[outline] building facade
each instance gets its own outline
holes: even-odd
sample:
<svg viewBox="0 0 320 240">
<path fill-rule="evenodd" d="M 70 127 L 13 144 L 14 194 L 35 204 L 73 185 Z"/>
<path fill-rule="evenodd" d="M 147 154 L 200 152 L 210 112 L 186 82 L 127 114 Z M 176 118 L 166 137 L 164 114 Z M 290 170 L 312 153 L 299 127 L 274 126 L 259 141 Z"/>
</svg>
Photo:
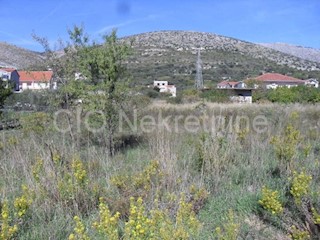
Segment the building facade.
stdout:
<svg viewBox="0 0 320 240">
<path fill-rule="evenodd" d="M 19 91 L 20 78 L 18 73 L 16 69 L 10 68 L 0 68 L 0 77 L 2 80 L 2 81 L 6 82 L 6 87 L 12 86 L 10 87 L 12 87 L 14 91 Z"/>
<path fill-rule="evenodd" d="M 256 80 L 257 84 L 266 88 L 267 89 L 275 89 L 279 87 L 288 87 L 286 88 L 294 87 L 302 85 L 306 85 L 306 81 L 289 76 L 277 73 L 266 73 L 254 78 L 253 80 Z"/>
<path fill-rule="evenodd" d="M 169 93 L 173 96 L 171 97 L 176 97 L 176 89 L 175 85 L 172 85 L 167 82 L 169 81 L 154 81 L 153 85 L 155 89 L 156 87 L 159 88 L 159 92 L 162 93 Z"/>
<path fill-rule="evenodd" d="M 58 88 L 57 87 L 57 83 L 53 81 L 53 72 L 51 71 L 19 71 L 20 81 L 20 90 L 28 90 L 26 89 L 33 90 L 54 89 Z"/>
</svg>

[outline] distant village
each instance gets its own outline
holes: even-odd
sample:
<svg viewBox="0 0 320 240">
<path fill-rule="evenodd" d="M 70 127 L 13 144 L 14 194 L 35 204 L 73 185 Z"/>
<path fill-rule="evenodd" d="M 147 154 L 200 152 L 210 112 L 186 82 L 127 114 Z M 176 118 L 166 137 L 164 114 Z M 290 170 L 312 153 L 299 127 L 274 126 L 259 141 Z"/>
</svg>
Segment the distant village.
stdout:
<svg viewBox="0 0 320 240">
<path fill-rule="evenodd" d="M 285 87 L 289 88 L 302 85 L 317 88 L 319 87 L 319 83 L 317 79 L 311 79 L 303 80 L 277 73 L 263 73 L 265 74 L 241 81 L 224 80 L 217 84 L 216 89 L 229 92 L 231 101 L 242 103 L 252 103 L 252 91 L 260 87 L 267 89 L 275 89 L 279 87 Z M 12 68 L 0 68 L 0 77 L 9 87 L 9 82 L 13 83 L 14 92 L 18 93 L 27 90 L 57 89 L 57 83 L 53 77 L 53 71 L 22 71 Z M 177 97 L 177 89 L 175 85 L 171 84 L 167 81 L 154 81 L 153 84 L 148 86 L 160 92 L 169 94 L 173 97 Z M 205 87 L 201 90 L 210 90 Z"/>
</svg>

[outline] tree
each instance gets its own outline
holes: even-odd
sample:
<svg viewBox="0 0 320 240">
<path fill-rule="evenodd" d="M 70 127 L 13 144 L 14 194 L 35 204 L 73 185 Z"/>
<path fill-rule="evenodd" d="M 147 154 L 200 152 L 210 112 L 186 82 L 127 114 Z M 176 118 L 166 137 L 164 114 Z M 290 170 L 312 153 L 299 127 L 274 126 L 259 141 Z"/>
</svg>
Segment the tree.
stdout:
<svg viewBox="0 0 320 240">
<path fill-rule="evenodd" d="M 248 88 L 259 88 L 257 87 L 262 88 L 258 86 L 262 85 L 260 84 L 262 83 L 255 79 L 248 79 L 244 81 L 246 84 Z"/>
<path fill-rule="evenodd" d="M 119 111 L 123 106 L 126 101 L 127 90 L 125 89 L 127 77 L 125 71 L 124 61 L 130 53 L 131 45 L 118 41 L 115 29 L 110 35 L 103 36 L 103 43 L 99 44 L 90 40 L 88 35 L 84 31 L 83 27 L 75 26 L 73 29 L 68 31 L 70 39 L 70 42 L 60 44 L 64 49 L 64 54 L 62 57 L 50 49 L 48 41 L 43 38 L 35 37 L 36 40 L 43 45 L 47 54 L 48 64 L 54 71 L 55 77 L 60 85 L 56 95 L 60 97 L 55 98 L 60 100 L 59 105 L 69 109 L 73 109 L 79 99 L 81 99 L 84 115 L 90 111 L 96 114 L 90 114 L 93 121 L 102 117 L 105 132 L 107 141 L 106 142 L 107 150 L 110 155 L 114 155 L 115 151 L 115 139 L 118 122 Z M 77 75 L 82 77 L 75 77 Z"/>
<path fill-rule="evenodd" d="M 6 85 L 4 81 L 0 78 L 0 109 L 2 109 L 6 99 L 12 94 L 12 90 L 10 88 L 6 87 Z M 2 112 L 0 110 L 0 118 Z"/>
<path fill-rule="evenodd" d="M 60 40 L 58 42 L 56 45 L 56 49 L 52 49 L 47 38 L 38 36 L 34 32 L 32 35 L 34 40 L 38 42 L 42 46 L 44 50 L 44 54 L 46 58 L 45 65 L 53 71 L 53 80 L 57 82 L 59 89 L 49 96 L 51 97 L 51 106 L 55 109 L 61 107 L 67 109 L 72 108 L 74 104 L 77 100 L 81 98 L 82 93 L 84 90 L 84 81 L 76 81 L 76 74 L 79 73 L 80 53 L 80 49 L 86 47 L 89 41 L 88 36 L 85 35 L 82 27 L 75 26 L 73 30 L 68 30 L 70 41 L 68 42 Z"/>
<path fill-rule="evenodd" d="M 82 48 L 81 59 L 81 70 L 83 70 L 83 74 L 87 79 L 91 80 L 90 90 L 88 96 L 88 101 L 87 105 L 89 110 L 94 110 L 103 115 L 107 136 L 107 147 L 110 155 L 114 155 L 115 151 L 115 136 L 118 123 L 119 111 L 123 108 L 127 98 L 126 82 L 127 78 L 124 64 L 123 64 L 130 52 L 130 46 L 126 44 L 121 43 L 117 40 L 116 32 L 115 30 L 109 35 L 104 36 L 104 43 L 100 46 L 96 44 Z"/>
</svg>

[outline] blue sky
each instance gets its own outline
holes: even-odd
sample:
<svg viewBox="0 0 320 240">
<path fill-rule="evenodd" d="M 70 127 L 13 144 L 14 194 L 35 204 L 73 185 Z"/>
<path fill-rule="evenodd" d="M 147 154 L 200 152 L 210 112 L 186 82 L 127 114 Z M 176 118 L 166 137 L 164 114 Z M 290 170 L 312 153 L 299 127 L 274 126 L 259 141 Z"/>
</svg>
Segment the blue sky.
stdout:
<svg viewBox="0 0 320 240">
<path fill-rule="evenodd" d="M 43 0 L 31 0 L 27 1 L 17 0 L 0 0 L 1 17 L 0 24 L 0 40 L 33 50 L 41 50 L 40 45 L 33 41 L 31 35 L 33 31 L 38 35 L 47 37 L 52 44 L 59 38 L 67 39 L 67 28 L 72 28 L 75 24 L 79 25 L 83 24 L 89 35 L 94 39 L 99 40 L 104 33 L 110 32 L 112 28 L 118 28 L 118 36 L 126 36 L 139 33 L 162 30 L 188 30 L 214 33 L 252 42 L 282 42 L 309 47 L 320 48 L 320 0 L 197 0 L 186 0 L 182 1 L 174 0 L 85 0 L 57 0 L 53 1 Z"/>
</svg>

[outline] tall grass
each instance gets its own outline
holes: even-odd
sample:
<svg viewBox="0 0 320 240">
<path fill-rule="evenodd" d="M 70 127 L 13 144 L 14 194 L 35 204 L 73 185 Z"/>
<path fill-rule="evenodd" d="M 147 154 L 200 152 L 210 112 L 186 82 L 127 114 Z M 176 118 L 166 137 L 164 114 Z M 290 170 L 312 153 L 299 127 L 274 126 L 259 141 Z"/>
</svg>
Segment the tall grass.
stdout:
<svg viewBox="0 0 320 240">
<path fill-rule="evenodd" d="M 97 216 L 100 196 L 106 198 L 112 212 L 121 211 L 123 222 L 127 217 L 130 196 L 143 197 L 146 208 L 151 209 L 156 198 L 161 202 L 160 206 L 170 210 L 173 217 L 177 208 L 178 200 L 181 193 L 186 194 L 188 201 L 193 202 L 193 208 L 204 225 L 199 239 L 214 239 L 215 228 L 224 224 L 225 218 L 232 208 L 236 219 L 244 219 L 239 235 L 244 238 L 252 236 L 256 239 L 262 239 L 268 236 L 272 239 L 286 236 L 286 229 L 276 229 L 275 224 L 265 223 L 261 217 L 261 208 L 258 203 L 262 187 L 266 185 L 279 190 L 281 194 L 285 195 L 288 178 L 281 173 L 274 145 L 270 144 L 272 137 L 283 136 L 285 127 L 290 123 L 303 135 L 294 155 L 298 169 L 304 168 L 311 173 L 316 182 L 311 187 L 315 189 L 320 176 L 318 155 L 320 151 L 319 138 L 320 107 L 316 105 L 279 105 L 275 104 L 261 105 L 218 104 L 205 103 L 175 105 L 154 103 L 143 111 L 139 118 L 148 115 L 158 119 L 161 111 L 162 119 L 172 116 L 168 121 L 171 126 L 179 126 L 169 131 L 164 125 L 149 133 L 141 131 L 131 132 L 129 136 L 136 136 L 136 144 L 128 146 L 123 145 L 114 157 L 110 157 L 102 143 L 96 139 L 107 133 L 98 136 L 76 131 L 64 134 L 57 132 L 50 121 L 42 122 L 43 128 L 34 129 L 33 122 L 24 122 L 22 129 L 1 132 L 0 143 L 0 200 L 8 199 L 12 201 L 21 193 L 21 185 L 25 183 L 35 196 L 29 211 L 16 236 L 19 239 L 66 239 L 73 230 L 73 215 L 81 216 L 86 226 Z M 200 119 L 202 125 L 210 124 L 212 119 L 203 116 L 220 116 L 231 129 L 217 125 L 213 132 L 199 127 L 194 131 L 187 131 L 183 124 L 186 118 L 191 115 Z M 153 174 L 149 182 L 144 182 L 138 186 L 131 183 L 142 174 L 146 174 L 148 167 L 153 162 L 159 163 L 159 175 Z M 261 133 L 254 131 L 252 127 L 253 119 L 260 114 L 267 119 L 267 130 Z M 83 183 L 75 175 L 78 170 L 73 165 L 76 158 L 84 164 L 85 176 Z M 195 192 L 200 189 L 207 189 L 208 197 Z M 125 186 L 114 184 L 114 179 L 123 179 Z M 119 133 L 119 140 L 124 141 L 128 133 Z M 243 116 L 248 117 L 236 123 L 235 118 Z M 308 154 L 304 154 L 304 150 L 307 145 L 311 145 Z M 253 219 L 261 222 L 252 225 Z M 177 121 L 173 116 L 181 116 Z M 249 129 L 246 123 L 249 118 Z M 77 144 L 72 140 L 77 139 Z"/>
</svg>

